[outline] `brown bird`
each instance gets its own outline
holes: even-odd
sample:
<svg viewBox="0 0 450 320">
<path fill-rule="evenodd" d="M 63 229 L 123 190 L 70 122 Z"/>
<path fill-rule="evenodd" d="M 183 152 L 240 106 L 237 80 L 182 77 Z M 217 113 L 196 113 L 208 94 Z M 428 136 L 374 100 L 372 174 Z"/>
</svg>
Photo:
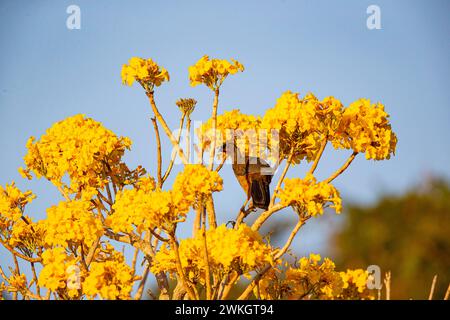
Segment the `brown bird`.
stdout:
<svg viewBox="0 0 450 320">
<path fill-rule="evenodd" d="M 242 155 L 235 143 L 227 143 L 223 145 L 223 151 L 225 155 L 232 150 L 233 154 L 232 169 L 239 183 L 246 194 L 247 198 L 243 208 L 244 208 L 251 198 L 252 203 L 251 207 L 261 208 L 267 211 L 270 201 L 270 189 L 269 187 L 272 179 L 273 173 L 269 164 L 259 157 L 251 157 L 247 155 Z"/>
</svg>

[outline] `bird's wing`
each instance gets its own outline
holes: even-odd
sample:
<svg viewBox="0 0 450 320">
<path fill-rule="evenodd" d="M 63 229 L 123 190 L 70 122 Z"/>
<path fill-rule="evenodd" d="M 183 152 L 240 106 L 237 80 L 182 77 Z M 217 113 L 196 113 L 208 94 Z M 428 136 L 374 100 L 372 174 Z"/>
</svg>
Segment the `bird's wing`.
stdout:
<svg viewBox="0 0 450 320">
<path fill-rule="evenodd" d="M 269 184 L 274 173 L 269 169 L 271 169 L 270 165 L 265 161 L 259 158 L 251 157 L 250 157 L 247 171 L 249 175 L 257 177 L 258 176 L 263 176 L 269 178 Z"/>
</svg>

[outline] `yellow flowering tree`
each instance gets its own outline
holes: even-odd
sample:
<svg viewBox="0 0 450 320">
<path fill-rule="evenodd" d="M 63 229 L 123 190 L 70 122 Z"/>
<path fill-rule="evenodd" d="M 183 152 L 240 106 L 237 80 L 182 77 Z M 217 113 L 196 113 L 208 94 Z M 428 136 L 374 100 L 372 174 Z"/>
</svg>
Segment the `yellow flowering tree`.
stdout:
<svg viewBox="0 0 450 320">
<path fill-rule="evenodd" d="M 156 103 L 155 90 L 170 79 L 168 71 L 153 60 L 134 57 L 122 66 L 122 83 L 129 86 L 136 82 L 144 89 L 154 116 L 151 120 L 157 145 L 155 177 L 150 176 L 143 167 L 129 168 L 123 160 L 124 153 L 132 147 L 131 139 L 118 136 L 95 120 L 82 115 L 76 115 L 56 123 L 39 138 L 32 137 L 27 141 L 24 167 L 18 170 L 25 179 L 45 178 L 59 190 L 62 199 L 47 209 L 45 219 L 37 220 L 24 212 L 35 197 L 32 191 L 20 191 L 13 182 L 0 187 L 0 244 L 10 252 L 13 266 L 7 270 L 0 267 L 0 291 L 11 293 L 14 299 L 142 299 L 150 273 L 154 275 L 159 292 L 148 292 L 154 299 L 227 299 L 243 277 L 250 280 L 237 295 L 238 299 L 373 299 L 374 295 L 366 286 L 370 274 L 361 269 L 338 272 L 332 260 L 313 254 L 289 264 L 285 256 L 301 228 L 308 219 L 322 215 L 327 207 L 341 213 L 342 203 L 338 190 L 331 183 L 346 170 L 359 153 L 365 154 L 366 159 L 387 160 L 395 151 L 397 139 L 391 128 L 383 105 L 360 99 L 346 107 L 333 96 L 320 100 L 309 92 L 305 96 L 289 91 L 283 93 L 274 106 L 259 116 L 243 114 L 238 109 L 218 114 L 220 88 L 226 78 L 244 71 L 243 65 L 235 60 L 211 59 L 206 55 L 188 69 L 191 86 L 205 85 L 214 93 L 211 115 L 196 132 L 201 142 L 191 147 L 191 139 L 187 137 L 185 146 L 181 145 L 181 130 L 190 132 L 191 116 L 198 101 L 192 98 L 180 98 L 176 103 L 181 112 L 178 134 L 174 134 L 167 124 Z M 255 207 L 244 205 L 232 224 L 216 216 L 214 199 L 224 186 L 220 171 L 229 155 L 224 150 L 230 143 L 236 146 L 235 151 L 243 156 L 244 163 L 231 162 L 241 185 L 266 174 L 258 171 L 270 167 L 270 176 L 280 168 L 268 207 L 254 213 Z M 290 207 L 298 218 L 282 248 L 274 246 L 259 232 L 271 215 Z M 336 149 L 350 149 L 349 159 L 329 177 L 319 182 L 314 173 L 328 143 Z M 170 140 L 173 151 L 167 170 L 162 169 L 162 148 L 159 128 Z M 180 239 L 176 228 L 193 215 L 192 237 Z M 289 168 L 296 165 L 309 165 L 306 177 L 286 178 Z M 170 187 L 165 185 L 177 157 L 181 160 L 183 168 Z M 133 247 L 134 254 L 130 262 L 118 248 L 118 244 Z M 29 264 L 31 279 L 27 278 L 19 263 Z M 252 224 L 244 220 L 251 213 L 256 216 Z M 137 263 L 143 265 L 143 274 L 137 274 Z M 261 167 L 262 159 L 274 162 Z M 197 153 L 197 161 L 191 161 L 194 149 Z"/>
</svg>

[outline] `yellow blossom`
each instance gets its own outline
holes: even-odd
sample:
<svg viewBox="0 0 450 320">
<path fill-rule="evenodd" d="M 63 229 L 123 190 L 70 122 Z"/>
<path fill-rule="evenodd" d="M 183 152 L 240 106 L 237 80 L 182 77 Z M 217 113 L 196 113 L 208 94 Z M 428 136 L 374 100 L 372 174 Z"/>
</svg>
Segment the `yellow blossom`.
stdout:
<svg viewBox="0 0 450 320">
<path fill-rule="evenodd" d="M 148 192 L 154 191 L 156 188 L 156 183 L 154 178 L 150 176 L 147 175 L 139 178 L 136 183 L 136 188 Z"/>
<path fill-rule="evenodd" d="M 289 157 L 292 151 L 292 159 L 293 163 L 298 163 L 304 159 L 310 160 L 314 158 L 317 151 L 320 145 L 320 133 L 316 130 L 319 122 L 315 115 L 312 101 L 306 103 L 300 99 L 299 94 L 287 90 L 277 101 L 275 107 L 266 111 L 262 121 L 261 127 L 267 131 L 273 144 L 278 143 L 271 148 L 278 148 L 280 160 Z M 278 139 L 273 139 L 276 133 Z"/>
<path fill-rule="evenodd" d="M 189 67 L 189 77 L 191 85 L 195 86 L 202 83 L 209 87 L 210 89 L 215 90 L 219 88 L 225 79 L 229 74 L 234 74 L 240 71 L 244 71 L 243 65 L 234 59 L 230 62 L 226 60 L 214 59 L 210 59 L 208 55 L 204 55 L 195 65 Z"/>
<path fill-rule="evenodd" d="M 239 109 L 234 109 L 217 116 L 216 130 L 213 132 L 213 120 L 211 118 L 196 129 L 196 133 L 199 138 L 201 148 L 204 149 L 211 144 L 214 135 L 216 139 L 216 146 L 221 146 L 228 142 L 234 143 L 240 152 L 249 156 L 254 156 L 264 158 L 266 154 L 265 151 L 269 145 L 268 138 L 264 131 L 260 131 L 261 123 L 261 118 L 256 116 L 241 113 Z"/>
<path fill-rule="evenodd" d="M 301 258 L 298 263 L 299 267 L 290 267 L 286 272 L 286 281 L 290 288 L 289 299 L 301 299 L 305 298 L 314 299 L 333 299 L 341 293 L 343 284 L 341 277 L 338 272 L 335 271 L 335 265 L 330 259 L 326 258 L 320 263 L 321 259 L 320 255 L 312 254 L 310 256 Z"/>
<path fill-rule="evenodd" d="M 265 273 L 253 290 L 256 297 L 265 300 L 272 300 L 283 299 L 290 291 L 288 282 L 283 279 L 284 272 L 281 268 L 281 264 L 276 267 L 271 269 Z"/>
<path fill-rule="evenodd" d="M 317 182 L 313 175 L 308 175 L 305 179 L 295 178 L 291 179 L 286 177 L 284 180 L 284 187 L 279 192 L 278 197 L 284 205 L 292 205 L 300 212 L 307 213 L 312 216 L 316 216 L 318 214 L 323 214 L 324 208 L 326 205 L 331 204 L 330 207 L 335 209 L 337 213 L 340 213 L 342 208 L 341 199 L 338 190 L 331 184 L 323 182 Z"/>
<path fill-rule="evenodd" d="M 131 86 L 135 80 L 141 84 L 144 88 L 153 89 L 153 86 L 159 86 L 165 81 L 169 81 L 169 75 L 166 69 L 163 68 L 158 65 L 151 59 L 145 59 L 137 57 L 132 57 L 127 64 L 123 64 L 121 73 L 122 81 L 125 85 Z"/>
<path fill-rule="evenodd" d="M 60 247 L 55 248 L 46 250 L 42 253 L 43 265 L 44 266 L 39 275 L 39 285 L 47 288 L 53 291 L 61 289 L 67 290 L 66 286 L 68 277 L 67 270 L 70 266 L 74 266 L 76 263 L 76 259 L 71 256 L 67 255 L 64 248 Z"/>
<path fill-rule="evenodd" d="M 28 152 L 24 159 L 27 168 L 25 172 L 33 172 L 38 178 L 43 176 L 57 186 L 62 187 L 68 194 L 75 194 L 77 198 L 90 199 L 97 194 L 97 189 L 104 187 L 108 181 L 106 176 L 124 175 L 125 165 L 120 162 L 125 150 L 130 148 L 131 142 L 128 138 L 118 137 L 111 131 L 103 127 L 102 124 L 82 115 L 76 115 L 54 124 L 37 142 L 33 136 L 28 140 L 27 145 Z M 67 174 L 71 182 L 66 186 L 63 182 L 63 177 Z"/>
<path fill-rule="evenodd" d="M 25 274 L 18 274 L 14 273 L 6 280 L 9 284 L 9 286 L 5 286 L 6 291 L 10 292 L 14 292 L 25 293 L 28 291 L 28 283 Z"/>
<path fill-rule="evenodd" d="M 221 191 L 223 187 L 223 181 L 217 172 L 208 170 L 205 166 L 198 164 L 194 164 L 190 165 L 186 165 L 183 171 L 177 175 L 173 186 L 173 190 L 176 197 L 180 199 L 179 201 L 184 201 L 190 204 L 197 205 L 202 199 L 205 200 L 214 192 Z"/>
<path fill-rule="evenodd" d="M 385 111 L 383 105 L 379 103 L 375 104 L 371 104 L 369 99 L 359 99 L 351 104 L 344 110 L 339 128 L 333 140 L 333 144 L 335 148 L 353 149 L 356 152 L 365 153 L 366 159 L 382 160 L 390 158 L 391 154 L 395 153 L 397 138 L 395 134 L 392 130 L 388 120 L 389 115 Z"/>
<path fill-rule="evenodd" d="M 20 218 L 24 209 L 27 204 L 31 203 L 36 196 L 30 191 L 23 192 L 15 186 L 14 180 L 11 184 L 6 184 L 5 187 L 0 185 L 0 218 L 5 218 L 13 220 L 16 220 Z"/>
<path fill-rule="evenodd" d="M 45 231 L 42 227 L 42 224 L 33 222 L 29 216 L 23 216 L 23 219 L 20 219 L 15 222 L 11 231 L 9 241 L 9 246 L 16 247 L 30 257 L 35 253 L 36 253 L 37 249 L 43 245 L 43 239 Z"/>
<path fill-rule="evenodd" d="M 194 99 L 190 98 L 182 98 L 178 100 L 177 99 L 176 103 L 183 115 L 189 117 L 194 110 L 197 103 L 198 102 Z"/>
<path fill-rule="evenodd" d="M 207 231 L 206 235 L 209 263 L 212 272 L 219 274 L 233 270 L 237 271 L 241 274 L 246 274 L 255 269 L 263 266 L 267 263 L 275 263 L 272 257 L 272 252 L 271 247 L 264 243 L 259 234 L 243 223 L 237 230 L 227 228 L 224 224 L 218 227 Z M 206 261 L 203 254 L 203 236 L 199 231 L 194 238 L 185 239 L 180 242 L 179 250 L 182 267 L 192 280 L 204 281 L 204 273 L 206 269 Z M 176 273 L 175 254 L 174 249 L 163 246 L 160 251 L 156 254 L 154 263 L 151 271 L 155 273 L 162 271 Z"/>
<path fill-rule="evenodd" d="M 89 247 L 99 237 L 103 234 L 103 226 L 100 218 L 95 217 L 91 210 L 92 204 L 87 201 L 62 201 L 57 206 L 53 206 L 47 210 L 47 218 L 41 222 L 42 226 L 45 230 L 45 241 L 49 246 L 60 245 L 66 247 L 70 245 L 84 245 Z"/>
<path fill-rule="evenodd" d="M 125 262 L 123 255 L 115 251 L 110 260 L 98 262 L 92 262 L 89 272 L 85 278 L 82 285 L 83 291 L 89 298 L 94 298 L 98 295 L 103 299 L 113 300 L 111 299 L 130 299 L 130 296 L 134 279 L 131 269 Z"/>
<path fill-rule="evenodd" d="M 136 228 L 138 232 L 159 227 L 167 230 L 172 228 L 173 224 L 179 221 L 189 210 L 190 203 L 187 202 L 180 196 L 171 191 L 165 191 L 159 190 L 151 191 L 144 189 L 132 189 L 130 190 L 124 190 L 118 193 L 113 208 L 114 212 L 105 221 L 106 225 L 116 232 L 130 232 Z"/>
<path fill-rule="evenodd" d="M 369 276 L 368 271 L 361 269 L 357 269 L 353 270 L 349 269 L 345 272 L 340 272 L 340 275 L 343 281 L 343 290 L 339 297 L 341 299 L 359 299 L 357 300 L 366 299 L 372 300 L 375 298 L 371 291 L 368 289 L 367 284 L 368 278 Z"/>
</svg>

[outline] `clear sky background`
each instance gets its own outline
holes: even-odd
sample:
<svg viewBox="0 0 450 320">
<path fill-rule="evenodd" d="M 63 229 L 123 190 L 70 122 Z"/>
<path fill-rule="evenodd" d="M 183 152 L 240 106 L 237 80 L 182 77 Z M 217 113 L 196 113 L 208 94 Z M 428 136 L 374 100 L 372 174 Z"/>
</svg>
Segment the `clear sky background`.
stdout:
<svg viewBox="0 0 450 320">
<path fill-rule="evenodd" d="M 0 1 L 0 185 L 15 180 L 19 187 L 33 190 L 38 196 L 26 214 L 39 218 L 45 217 L 45 208 L 62 200 L 50 183 L 44 180 L 23 181 L 17 171 L 26 152 L 25 143 L 30 135 L 39 137 L 55 122 L 80 112 L 94 118 L 118 134 L 130 137 L 133 142 L 133 149 L 125 157 L 131 168 L 141 163 L 154 175 L 156 166 L 155 146 L 147 99 L 141 87 L 123 87 L 120 77 L 121 65 L 133 56 L 150 57 L 170 71 L 171 81 L 156 89 L 156 101 L 171 127 L 177 127 L 179 115 L 175 102 L 179 97 L 193 97 L 199 101 L 192 120 L 206 120 L 210 115 L 213 95 L 205 86 L 189 87 L 188 68 L 204 54 L 219 58 L 234 58 L 245 64 L 245 72 L 228 78 L 221 90 L 219 112 L 238 108 L 245 113 L 262 115 L 284 91 L 313 92 L 320 99 L 332 94 L 346 105 L 361 97 L 384 103 L 399 141 L 396 156 L 389 161 L 377 162 L 357 158 L 348 171 L 335 182 L 345 201 L 372 202 L 384 193 L 400 193 L 432 174 L 449 177 L 450 63 L 450 1 L 383 1 L 379 0 L 327 1 L 95 1 L 4 1 Z M 233 177 L 231 168 L 226 167 L 221 171 L 225 182 L 225 190 L 215 197 L 220 223 L 234 218 L 244 199 L 244 194 Z M 302 253 L 313 251 L 326 252 L 327 232 L 339 221 L 322 217 L 308 224 L 294 245 L 296 251 Z M 349 151 L 336 152 L 329 146 L 318 169 L 319 178 L 327 176 L 343 163 Z M 81 30 L 66 29 L 66 7 L 76 3 L 81 9 Z M 376 3 L 381 9 L 381 30 L 370 30 L 366 27 L 367 7 Z M 290 171 L 290 176 L 302 175 L 305 167 L 299 166 Z M 187 236 L 188 227 L 181 227 L 182 235 Z M 279 214 L 292 218 L 293 214 L 288 211 Z M 4 251 L 0 251 L 0 260 L 7 259 Z"/>
</svg>

